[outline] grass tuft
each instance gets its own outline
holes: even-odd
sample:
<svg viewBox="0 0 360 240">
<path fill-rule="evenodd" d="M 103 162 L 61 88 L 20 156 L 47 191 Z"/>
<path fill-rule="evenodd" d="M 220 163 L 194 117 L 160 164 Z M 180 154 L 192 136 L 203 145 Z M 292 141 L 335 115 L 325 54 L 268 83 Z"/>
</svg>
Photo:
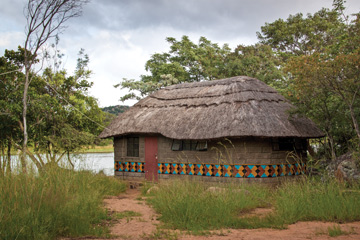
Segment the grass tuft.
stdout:
<svg viewBox="0 0 360 240">
<path fill-rule="evenodd" d="M 343 235 L 346 235 L 351 234 L 349 232 L 345 231 L 343 231 L 339 225 L 335 225 L 331 227 L 328 227 L 328 235 L 331 237 L 335 237 Z"/>
<path fill-rule="evenodd" d="M 127 218 L 138 217 L 142 216 L 142 214 L 137 212 L 131 211 L 125 211 L 117 213 L 116 214 L 116 218 L 119 219 Z"/>
</svg>

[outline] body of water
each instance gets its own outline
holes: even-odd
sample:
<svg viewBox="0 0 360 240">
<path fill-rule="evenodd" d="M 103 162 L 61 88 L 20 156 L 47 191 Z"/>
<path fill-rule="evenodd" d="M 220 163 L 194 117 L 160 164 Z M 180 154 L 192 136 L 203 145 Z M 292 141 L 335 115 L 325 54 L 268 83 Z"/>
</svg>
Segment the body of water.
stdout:
<svg viewBox="0 0 360 240">
<path fill-rule="evenodd" d="M 75 166 L 76 171 L 77 170 L 82 169 L 86 170 L 90 170 L 96 173 L 100 172 L 101 171 L 105 173 L 106 175 L 110 176 L 114 176 L 114 153 L 83 153 L 81 154 L 73 154 L 71 158 Z"/>
<path fill-rule="evenodd" d="M 109 176 L 114 176 L 114 153 L 80 153 L 76 154 L 70 154 L 71 160 L 75 167 L 75 170 L 89 170 L 95 173 L 103 172 L 105 174 Z M 15 169 L 19 166 L 19 160 L 18 155 L 12 155 L 12 168 Z M 70 165 L 67 161 L 67 156 L 64 156 L 60 164 L 59 165 L 68 169 Z M 28 159 L 28 163 L 32 164 L 32 160 Z"/>
</svg>

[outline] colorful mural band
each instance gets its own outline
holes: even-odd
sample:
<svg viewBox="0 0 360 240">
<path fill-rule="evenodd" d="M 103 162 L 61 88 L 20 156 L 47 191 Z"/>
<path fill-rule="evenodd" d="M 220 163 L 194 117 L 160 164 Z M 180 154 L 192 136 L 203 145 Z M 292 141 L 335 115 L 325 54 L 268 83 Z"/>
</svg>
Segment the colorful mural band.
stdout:
<svg viewBox="0 0 360 240">
<path fill-rule="evenodd" d="M 272 177 L 289 176 L 300 175 L 306 173 L 306 165 L 305 163 L 265 165 L 238 165 L 216 164 L 202 164 L 180 163 L 158 163 L 158 174 L 189 175 L 221 177 L 250 178 L 261 178 Z M 145 162 L 125 162 L 115 161 L 115 171 L 126 172 L 132 172 L 145 173 Z"/>
</svg>

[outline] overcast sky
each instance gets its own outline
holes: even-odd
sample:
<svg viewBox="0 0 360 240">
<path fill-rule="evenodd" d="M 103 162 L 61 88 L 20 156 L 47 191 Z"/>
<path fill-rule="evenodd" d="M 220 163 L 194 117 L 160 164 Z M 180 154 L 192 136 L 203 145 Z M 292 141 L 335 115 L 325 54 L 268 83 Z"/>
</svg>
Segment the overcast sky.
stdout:
<svg viewBox="0 0 360 240">
<path fill-rule="evenodd" d="M 97 98 L 101 107 L 122 104 L 132 105 L 134 101 L 123 103 L 119 101 L 119 97 L 127 93 L 123 90 L 116 89 L 112 86 L 118 83 L 124 78 L 139 79 L 140 74 L 146 74 L 144 67 L 147 60 L 155 53 L 169 51 L 169 46 L 165 40 L 166 37 L 174 37 L 179 40 L 184 35 L 189 36 L 196 44 L 201 36 L 221 45 L 227 43 L 233 48 L 240 44 L 250 45 L 257 42 L 256 34 L 266 22 L 272 22 L 279 18 L 286 19 L 290 14 L 303 13 L 314 13 L 323 7 L 332 8 L 332 0 L 181 0 L 92 0 L 83 10 L 83 15 L 67 22 L 68 27 L 60 37 L 59 49 L 66 55 L 64 66 L 71 74 L 75 68 L 78 51 L 83 47 L 90 58 L 89 68 L 94 72 L 90 80 L 95 83 L 90 91 L 91 95 Z M 23 45 L 25 37 L 24 31 L 26 22 L 23 12 L 27 0 L 1 0 L 0 17 L 0 56 L 2 56 L 5 49 L 17 49 L 17 45 Z M 348 14 L 360 11 L 360 0 L 347 0 L 346 5 Z"/>
</svg>

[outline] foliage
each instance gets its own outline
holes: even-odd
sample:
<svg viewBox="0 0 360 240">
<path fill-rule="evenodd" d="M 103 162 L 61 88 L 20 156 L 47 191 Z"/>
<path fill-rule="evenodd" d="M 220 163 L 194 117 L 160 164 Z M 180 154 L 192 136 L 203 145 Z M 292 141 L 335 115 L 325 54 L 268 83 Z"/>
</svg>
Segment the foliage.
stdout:
<svg viewBox="0 0 360 240">
<path fill-rule="evenodd" d="M 64 24 L 71 18 L 80 16 L 83 5 L 87 3 L 87 0 L 55 0 L 51 1 L 35 0 L 29 0 L 24 9 L 24 12 L 27 22 L 25 29 L 25 34 L 26 36 L 24 44 L 23 64 L 25 75 L 24 82 L 20 85 L 23 85 L 22 106 L 22 122 L 21 120 L 23 134 L 22 147 L 22 153 L 20 159 L 23 171 L 26 172 L 26 154 L 28 154 L 28 140 L 29 136 L 28 129 L 28 106 L 29 90 L 31 82 L 32 82 L 34 67 L 38 60 L 37 58 L 40 50 L 49 39 L 54 38 L 58 41 L 58 34 L 65 28 Z M 45 59 L 47 55 L 45 51 L 44 57 Z M 39 168 L 39 164 L 35 162 Z M 34 160 L 34 157 L 30 157 Z"/>
<path fill-rule="evenodd" d="M 0 146 L 3 162 L 0 161 L 0 173 L 4 174 L 5 170 L 10 171 L 10 167 L 11 157 L 10 153 L 13 145 L 12 143 L 13 139 L 22 139 L 21 127 L 19 125 L 21 110 L 21 95 L 18 93 L 22 91 L 22 86 L 21 84 L 24 79 L 24 74 L 18 71 L 22 65 L 24 57 L 23 58 L 24 50 L 20 47 L 18 51 L 9 50 L 5 50 L 4 56 L 0 57 L 0 73 L 4 73 L 0 75 Z"/>
<path fill-rule="evenodd" d="M 120 105 L 116 105 L 114 106 L 110 106 L 102 108 L 102 111 L 112 114 L 116 116 L 117 116 L 121 113 L 125 112 L 129 107 L 130 106 Z"/>
<path fill-rule="evenodd" d="M 226 43 L 220 48 L 217 43 L 213 43 L 204 37 L 200 37 L 198 44 L 193 43 L 187 36 L 183 36 L 180 41 L 170 37 L 166 39 L 170 46 L 169 52 L 163 53 L 155 53 L 147 62 L 145 66 L 146 71 L 150 72 L 150 75 L 141 75 L 139 81 L 132 79 L 125 79 L 115 87 L 127 88 L 131 91 L 120 99 L 123 101 L 127 99 L 134 98 L 139 99 L 161 88 L 171 85 L 180 83 L 219 79 L 239 75 L 245 75 L 258 78 L 277 87 L 276 81 L 281 79 L 281 72 L 276 68 L 278 61 L 271 48 L 260 44 L 252 46 L 247 46 L 239 45 L 233 53 Z M 135 93 L 139 91 L 140 97 Z"/>
<path fill-rule="evenodd" d="M 281 63 L 277 56 L 274 53 L 270 46 L 257 43 L 257 44 L 248 46 L 240 45 L 232 52 L 227 56 L 226 63 L 226 77 L 242 75 L 253 77 L 258 79 L 262 81 L 271 86 L 280 90 L 283 84 L 282 81 L 283 77 L 281 72 L 278 67 Z"/>
<path fill-rule="evenodd" d="M 96 236 L 107 236 L 109 233 L 105 226 L 101 223 L 108 218 L 107 212 L 102 206 L 102 199 L 107 195 L 115 195 L 125 191 L 126 185 L 118 180 L 113 178 L 102 175 L 98 175 L 83 171 L 76 172 L 59 168 L 54 168 L 39 176 L 34 174 L 8 175 L 0 178 L 0 188 L 3 192 L 0 196 L 0 239 L 55 239 L 59 237 Z"/>
<path fill-rule="evenodd" d="M 99 134 L 102 129 L 101 124 L 104 119 L 104 114 L 98 106 L 95 98 L 88 96 L 87 91 L 93 84 L 88 81 L 91 72 L 87 67 L 89 59 L 82 49 L 79 53 L 77 68 L 72 76 L 68 76 L 65 70 L 54 70 L 50 68 L 46 68 L 41 75 L 33 74 L 31 84 L 28 89 L 28 101 L 27 122 L 29 123 L 28 132 L 28 136 L 33 149 L 31 153 L 27 147 L 25 151 L 40 170 L 48 163 L 58 163 L 64 155 L 77 150 L 94 143 L 95 136 Z M 19 149 L 23 140 L 21 132 L 23 128 L 21 98 L 23 91 L 22 85 L 23 75 L 20 71 L 12 74 L 4 74 L 3 80 L 0 84 L 4 84 L 4 93 L 0 99 L 0 109 L 2 121 L 0 127 L 7 130 L 2 132 L 3 138 L 11 144 Z M 22 58 L 18 58 L 22 53 L 23 49 L 19 47 L 18 52 L 10 51 L 6 51 L 5 55 L 1 59 L 1 66 L 8 66 L 4 72 L 22 65 Z M 41 155 L 45 152 L 45 158 Z"/>
<path fill-rule="evenodd" d="M 334 8 L 331 10 L 324 8 L 314 14 L 307 14 L 305 19 L 302 13 L 299 13 L 288 17 L 286 21 L 279 19 L 271 23 L 267 23 L 261 27 L 261 32 L 257 32 L 257 35 L 261 43 L 271 46 L 285 61 L 292 56 L 310 55 L 315 52 L 323 52 L 327 46 L 336 43 L 335 35 L 341 35 L 346 23 L 339 18 L 342 16 L 342 10 L 344 10 L 342 1 L 334 0 Z"/>
<path fill-rule="evenodd" d="M 359 92 L 360 88 L 359 73 L 359 36 L 355 33 L 359 33 L 359 13 L 349 17 L 344 14 L 344 0 L 334 0 L 332 9 L 324 8 L 314 14 L 308 14 L 305 18 L 301 13 L 294 15 L 290 15 L 286 21 L 279 19 L 272 23 L 266 23 L 258 34 L 261 43 L 270 45 L 273 49 L 283 60 L 281 67 L 286 77 L 286 87 L 282 93 L 292 101 L 298 108 L 297 113 L 305 115 L 314 120 L 326 135 L 325 150 L 329 149 L 327 157 L 334 159 L 339 155 L 345 153 L 353 148 L 357 149 L 360 145 L 359 115 L 360 111 Z"/>
</svg>

